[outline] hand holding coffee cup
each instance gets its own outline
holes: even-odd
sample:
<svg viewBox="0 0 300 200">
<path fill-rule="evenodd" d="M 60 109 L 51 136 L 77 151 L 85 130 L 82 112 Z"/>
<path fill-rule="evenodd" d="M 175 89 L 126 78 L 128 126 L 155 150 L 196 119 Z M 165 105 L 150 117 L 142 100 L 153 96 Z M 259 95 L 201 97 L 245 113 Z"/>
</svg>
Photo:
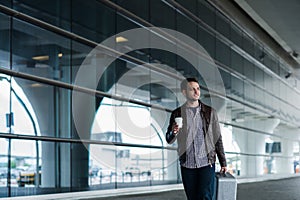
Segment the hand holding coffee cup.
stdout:
<svg viewBox="0 0 300 200">
<path fill-rule="evenodd" d="M 183 118 L 181 117 L 177 117 L 176 116 L 175 121 L 178 126 L 178 128 L 182 128 L 183 122 Z"/>
<path fill-rule="evenodd" d="M 176 135 L 178 132 L 181 127 L 182 129 L 183 121 L 182 117 L 176 117 L 175 120 L 175 122 L 173 126 L 173 133 Z"/>
<path fill-rule="evenodd" d="M 175 120 L 176 125 L 174 129 L 174 132 L 177 133 L 178 132 L 181 127 L 182 129 L 182 120 L 183 122 L 182 117 L 176 117 Z"/>
</svg>

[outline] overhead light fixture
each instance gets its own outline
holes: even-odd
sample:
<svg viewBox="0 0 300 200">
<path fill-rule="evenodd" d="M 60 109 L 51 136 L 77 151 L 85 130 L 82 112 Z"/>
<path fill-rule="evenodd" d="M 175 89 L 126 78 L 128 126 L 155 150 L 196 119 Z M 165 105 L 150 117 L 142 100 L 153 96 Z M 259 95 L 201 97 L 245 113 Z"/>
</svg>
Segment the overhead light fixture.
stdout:
<svg viewBox="0 0 300 200">
<path fill-rule="evenodd" d="M 233 119 L 232 120 L 232 121 L 240 123 L 245 121 L 245 119 L 243 118 L 235 118 Z"/>
<path fill-rule="evenodd" d="M 259 57 L 260 61 L 263 61 L 266 55 L 263 51 Z"/>
<path fill-rule="evenodd" d="M 121 36 L 117 36 L 119 37 L 116 37 L 116 42 L 118 43 L 122 42 L 126 42 L 129 40 L 126 38 Z"/>
<path fill-rule="evenodd" d="M 44 61 L 49 60 L 49 56 L 47 55 L 43 55 L 41 56 L 36 56 L 32 57 L 33 60 L 40 61 Z M 58 53 L 57 55 L 60 59 L 63 55 L 63 53 Z"/>
<path fill-rule="evenodd" d="M 35 83 L 31 84 L 31 87 L 35 88 L 40 87 L 44 86 L 43 85 L 39 83 Z"/>
<path fill-rule="evenodd" d="M 32 59 L 38 61 L 42 61 L 49 60 L 49 56 L 48 55 L 44 55 L 42 56 L 36 56 L 32 57 Z"/>
<path fill-rule="evenodd" d="M 285 76 L 286 80 L 287 79 L 293 74 L 290 72 L 288 72 Z"/>
<path fill-rule="evenodd" d="M 295 51 L 293 51 L 292 54 L 295 58 L 298 58 L 299 54 Z"/>
</svg>

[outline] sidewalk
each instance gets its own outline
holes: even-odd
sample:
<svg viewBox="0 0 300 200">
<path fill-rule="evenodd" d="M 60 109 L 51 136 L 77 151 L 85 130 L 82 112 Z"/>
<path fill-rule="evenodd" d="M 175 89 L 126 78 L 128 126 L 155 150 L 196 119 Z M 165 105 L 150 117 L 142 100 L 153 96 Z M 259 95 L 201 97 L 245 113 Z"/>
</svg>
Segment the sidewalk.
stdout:
<svg viewBox="0 0 300 200">
<path fill-rule="evenodd" d="M 239 183 L 237 189 L 237 200 L 296 200 L 300 200 L 300 194 L 299 190 L 300 186 L 300 177 L 292 177 L 294 178 L 289 178 L 277 180 L 263 181 L 259 182 L 245 183 Z M 95 198 L 91 200 L 153 200 L 186 200 L 186 198 L 183 190 L 175 190 L 173 191 L 162 192 L 156 193 L 145 194 L 122 196 L 117 197 Z"/>
<path fill-rule="evenodd" d="M 45 195 L 28 196 L 9 198 L 4 198 L 2 199 L 25 200 L 31 200 L 35 199 L 42 200 L 81 200 L 85 199 L 94 200 L 186 200 L 185 194 L 183 190 L 182 184 L 170 184 L 172 185 L 167 185 L 147 187 L 125 188 L 113 190 L 107 190 L 89 191 L 81 192 L 65 193 L 61 193 Z M 300 176 L 294 177 L 272 180 L 243 183 L 238 181 L 237 190 L 237 200 L 296 200 L 300 199 L 300 194 L 299 190 L 300 186 Z"/>
</svg>

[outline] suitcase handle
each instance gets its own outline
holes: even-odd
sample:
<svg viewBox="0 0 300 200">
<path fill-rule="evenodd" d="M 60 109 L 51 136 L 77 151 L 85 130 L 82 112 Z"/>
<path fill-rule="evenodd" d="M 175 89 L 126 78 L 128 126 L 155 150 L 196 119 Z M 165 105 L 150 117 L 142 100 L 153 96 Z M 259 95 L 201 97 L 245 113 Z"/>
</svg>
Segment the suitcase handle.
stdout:
<svg viewBox="0 0 300 200">
<path fill-rule="evenodd" d="M 221 177 L 226 177 L 226 173 L 229 173 L 227 172 L 221 172 L 219 173 Z"/>
<path fill-rule="evenodd" d="M 220 176 L 221 177 L 231 177 L 232 175 L 228 172 L 217 172 L 216 174 Z"/>
</svg>

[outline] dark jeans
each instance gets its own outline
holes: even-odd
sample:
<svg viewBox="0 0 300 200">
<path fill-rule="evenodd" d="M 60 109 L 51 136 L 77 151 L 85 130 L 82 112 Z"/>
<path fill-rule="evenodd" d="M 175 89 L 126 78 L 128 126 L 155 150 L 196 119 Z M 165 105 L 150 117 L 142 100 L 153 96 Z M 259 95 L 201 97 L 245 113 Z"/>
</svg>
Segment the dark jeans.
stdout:
<svg viewBox="0 0 300 200">
<path fill-rule="evenodd" d="M 212 200 L 214 192 L 215 172 L 215 165 L 212 165 L 212 167 L 210 166 L 194 169 L 190 169 L 183 167 L 181 167 L 181 171 L 183 184 L 185 191 L 188 200 Z"/>
</svg>

